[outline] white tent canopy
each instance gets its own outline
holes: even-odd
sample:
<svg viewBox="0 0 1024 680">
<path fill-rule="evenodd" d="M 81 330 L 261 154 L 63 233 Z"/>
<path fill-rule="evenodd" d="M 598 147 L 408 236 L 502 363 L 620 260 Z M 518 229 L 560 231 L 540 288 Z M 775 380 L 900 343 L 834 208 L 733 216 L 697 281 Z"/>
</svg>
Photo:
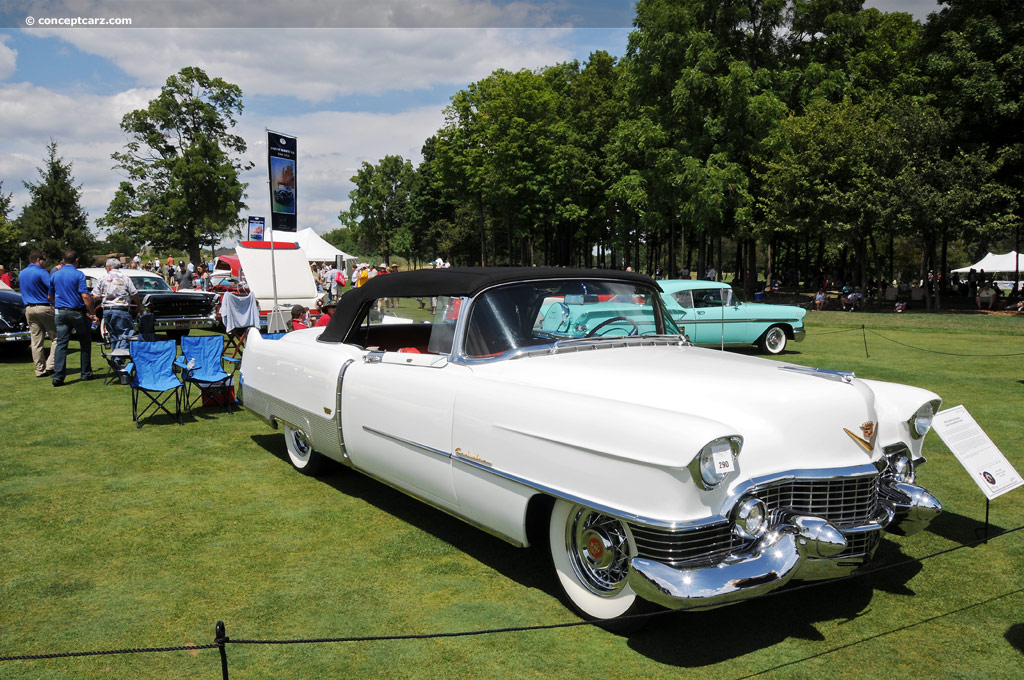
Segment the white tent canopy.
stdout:
<svg viewBox="0 0 1024 680">
<path fill-rule="evenodd" d="M 293 232 L 267 230 L 272 234 L 274 241 L 288 241 L 297 243 L 302 248 L 310 262 L 334 262 L 337 255 L 341 255 L 346 260 L 356 260 L 357 258 L 342 251 L 325 240 L 310 227 Z"/>
<path fill-rule="evenodd" d="M 1018 270 L 1018 255 L 1016 251 L 1010 251 L 1009 253 L 1003 254 L 999 254 L 989 253 L 977 263 L 962 268 L 951 270 L 957 273 L 968 273 L 972 268 L 977 272 L 984 270 L 986 274 L 996 272 L 1014 272 Z M 1024 255 L 1020 256 L 1020 265 L 1024 265 Z"/>
</svg>

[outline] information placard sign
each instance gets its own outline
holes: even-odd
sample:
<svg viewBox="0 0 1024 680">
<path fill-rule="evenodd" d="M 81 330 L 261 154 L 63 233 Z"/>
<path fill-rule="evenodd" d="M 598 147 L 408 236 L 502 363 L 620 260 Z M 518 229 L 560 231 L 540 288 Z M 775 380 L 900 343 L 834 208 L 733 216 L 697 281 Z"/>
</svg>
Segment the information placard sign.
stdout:
<svg viewBox="0 0 1024 680">
<path fill-rule="evenodd" d="M 261 216 L 248 216 L 248 240 L 258 241 L 262 241 L 264 236 L 265 222 L 265 218 Z"/>
<path fill-rule="evenodd" d="M 936 432 L 986 496 L 990 500 L 1024 484 L 1024 480 L 994 444 L 964 407 L 960 405 L 937 413 L 932 424 Z"/>
</svg>

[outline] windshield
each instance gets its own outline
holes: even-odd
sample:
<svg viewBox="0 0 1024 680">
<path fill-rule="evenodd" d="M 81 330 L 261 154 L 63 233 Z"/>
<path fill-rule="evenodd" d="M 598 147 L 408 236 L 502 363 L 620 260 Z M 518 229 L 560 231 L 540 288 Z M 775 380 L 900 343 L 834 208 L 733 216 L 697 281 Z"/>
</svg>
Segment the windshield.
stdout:
<svg viewBox="0 0 1024 680">
<path fill-rule="evenodd" d="M 132 277 L 132 282 L 139 293 L 156 292 L 172 292 L 168 284 L 161 278 L 154 276 L 145 276 L 143 277 Z"/>
<path fill-rule="evenodd" d="M 679 334 L 679 330 L 663 313 L 658 291 L 646 285 L 631 282 L 588 280 L 540 281 L 499 287 L 481 294 L 473 303 L 466 330 L 465 353 L 471 357 L 491 357 L 510 351 L 577 339 L 619 338 L 642 335 Z"/>
</svg>

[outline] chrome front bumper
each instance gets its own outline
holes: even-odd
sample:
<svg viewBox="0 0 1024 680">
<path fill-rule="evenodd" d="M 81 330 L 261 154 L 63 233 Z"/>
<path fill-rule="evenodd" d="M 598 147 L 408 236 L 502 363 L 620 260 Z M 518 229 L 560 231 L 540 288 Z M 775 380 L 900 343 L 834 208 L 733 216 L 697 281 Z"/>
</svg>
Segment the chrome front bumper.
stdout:
<svg viewBox="0 0 1024 680">
<path fill-rule="evenodd" d="M 671 609 L 695 607 L 715 607 L 770 592 L 797 578 L 828 578 L 828 569 L 821 569 L 848 547 L 844 533 L 822 518 L 788 513 L 782 515 L 778 524 L 758 539 L 747 551 L 729 556 L 720 563 L 708 567 L 678 568 L 644 557 L 633 557 L 629 569 L 628 584 L 639 597 Z M 909 536 L 923 529 L 942 511 L 939 502 L 923 488 L 903 483 L 883 482 L 880 501 L 885 520 L 871 528 Z M 837 576 L 852 570 L 847 563 L 831 576 Z M 860 527 L 847 533 L 866 528 Z"/>
<path fill-rule="evenodd" d="M 805 339 L 806 335 L 806 329 L 802 328 L 795 328 L 793 331 L 793 341 L 797 342 L 801 342 Z"/>
<path fill-rule="evenodd" d="M 185 316 L 161 317 L 154 317 L 154 328 L 156 331 L 177 330 L 182 330 L 194 328 L 201 329 L 205 329 L 217 327 L 219 322 L 215 315 L 205 317 Z"/>
<path fill-rule="evenodd" d="M 15 331 L 17 332 L 4 333 L 0 334 L 0 342 L 6 343 L 7 342 L 30 342 L 31 336 L 29 331 Z"/>
</svg>

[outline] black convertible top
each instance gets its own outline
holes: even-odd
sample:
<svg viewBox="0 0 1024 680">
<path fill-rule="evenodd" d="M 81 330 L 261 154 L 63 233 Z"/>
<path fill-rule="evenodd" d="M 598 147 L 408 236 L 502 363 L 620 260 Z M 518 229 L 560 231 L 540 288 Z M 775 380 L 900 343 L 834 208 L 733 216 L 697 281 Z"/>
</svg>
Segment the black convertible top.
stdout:
<svg viewBox="0 0 1024 680">
<path fill-rule="evenodd" d="M 384 297 L 472 296 L 494 285 L 519 281 L 556 279 L 598 279 L 637 282 L 659 287 L 654 280 L 642 274 L 612 270 L 526 267 L 464 268 L 428 269 L 375 276 L 360 288 L 349 291 L 340 298 L 335 312 L 319 340 L 325 342 L 343 342 L 354 325 L 361 320 L 370 301 Z"/>
</svg>

